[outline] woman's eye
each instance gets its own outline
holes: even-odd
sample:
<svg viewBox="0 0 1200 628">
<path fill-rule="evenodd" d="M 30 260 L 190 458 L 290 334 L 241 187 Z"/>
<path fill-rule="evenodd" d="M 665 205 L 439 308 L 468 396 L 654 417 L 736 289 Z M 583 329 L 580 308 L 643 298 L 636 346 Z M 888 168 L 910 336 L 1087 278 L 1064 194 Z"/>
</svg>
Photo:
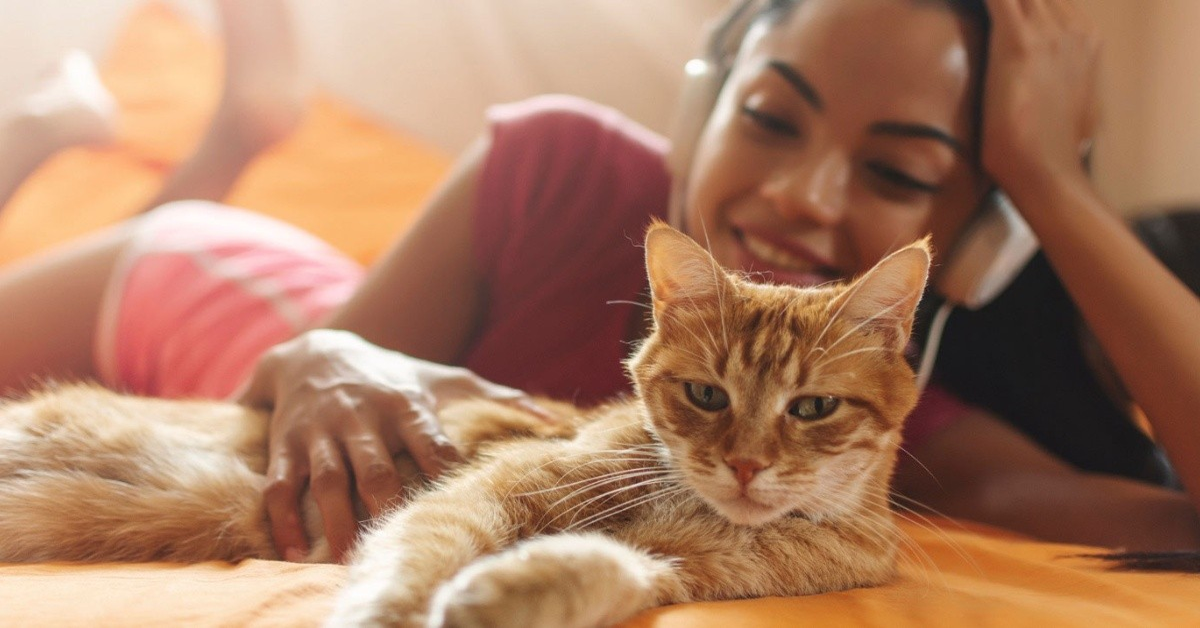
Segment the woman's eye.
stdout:
<svg viewBox="0 0 1200 628">
<path fill-rule="evenodd" d="M 915 178 L 893 167 L 877 162 L 870 162 L 867 167 L 872 173 L 885 183 L 912 191 L 935 194 L 941 191 L 941 187 Z"/>
<path fill-rule="evenodd" d="M 756 126 L 761 129 L 769 133 L 787 137 L 799 137 L 799 130 L 793 124 L 782 118 L 748 106 L 742 106 L 742 114 Z"/>
<path fill-rule="evenodd" d="M 816 421 L 827 417 L 837 410 L 840 405 L 841 400 L 835 397 L 804 397 L 795 401 L 788 409 L 789 414 L 805 421 Z"/>
<path fill-rule="evenodd" d="M 684 384 L 686 394 L 690 402 L 702 410 L 713 412 L 725 409 L 729 404 L 729 399 L 727 393 L 719 387 L 703 384 L 688 382 Z"/>
</svg>

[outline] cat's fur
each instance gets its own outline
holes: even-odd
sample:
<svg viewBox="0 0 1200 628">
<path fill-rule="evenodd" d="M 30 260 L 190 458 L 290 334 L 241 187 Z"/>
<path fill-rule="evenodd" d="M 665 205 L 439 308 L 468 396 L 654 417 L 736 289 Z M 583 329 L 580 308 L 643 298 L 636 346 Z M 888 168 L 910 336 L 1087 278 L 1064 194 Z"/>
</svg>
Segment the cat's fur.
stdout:
<svg viewBox="0 0 1200 628">
<path fill-rule="evenodd" d="M 647 262 L 654 301 L 654 330 L 628 363 L 637 395 L 587 412 L 555 405 L 561 419 L 553 426 L 507 405 L 481 401 L 459 403 L 441 415 L 450 437 L 468 449 L 472 462 L 382 518 L 357 546 L 348 586 L 336 605 L 333 625 L 583 626 L 612 624 L 650 606 L 686 601 L 805 594 L 883 583 L 893 575 L 898 537 L 888 506 L 888 487 L 904 419 L 917 401 L 913 374 L 902 355 L 930 264 L 927 243 L 918 243 L 890 256 L 854 283 L 810 289 L 762 285 L 722 272 L 705 250 L 661 223 L 647 233 Z M 264 417 L 227 404 L 132 399 L 90 388 L 68 388 L 0 408 L 0 561 L 199 559 L 273 556 L 259 495 L 264 465 Z M 836 407 L 827 417 L 802 419 L 788 412 L 811 413 Z"/>
</svg>

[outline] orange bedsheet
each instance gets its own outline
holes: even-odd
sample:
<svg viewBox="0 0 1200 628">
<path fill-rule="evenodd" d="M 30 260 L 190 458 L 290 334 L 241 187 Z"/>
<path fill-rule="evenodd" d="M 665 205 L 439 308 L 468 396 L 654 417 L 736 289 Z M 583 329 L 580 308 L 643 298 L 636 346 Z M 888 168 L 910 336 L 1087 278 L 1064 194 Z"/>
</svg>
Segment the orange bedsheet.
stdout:
<svg viewBox="0 0 1200 628">
<path fill-rule="evenodd" d="M 809 597 L 685 605 L 644 613 L 629 624 L 638 627 L 822 626 L 865 625 L 906 627 L 967 626 L 1200 626 L 1200 576 L 1107 573 L 1090 561 L 1069 557 L 1089 549 L 1025 541 L 1006 534 L 939 520 L 936 527 L 904 526 L 912 542 L 904 558 L 901 579 L 886 587 Z M 149 199 L 172 166 L 193 147 L 216 100 L 220 68 L 218 47 L 162 5 L 150 4 L 135 14 L 104 64 L 103 75 L 121 105 L 123 115 L 118 143 L 106 148 L 68 150 L 41 168 L 0 215 L 0 265 L 127 216 Z M 319 625 L 345 575 L 344 567 L 247 560 L 241 564 L 31 565 L 0 566 L 0 626 L 187 625 Z M 253 163 L 231 194 L 229 202 L 284 218 L 323 236 L 362 261 L 371 260 L 406 225 L 449 161 L 418 142 L 384 129 L 328 97 L 318 97 L 297 133 Z"/>
</svg>

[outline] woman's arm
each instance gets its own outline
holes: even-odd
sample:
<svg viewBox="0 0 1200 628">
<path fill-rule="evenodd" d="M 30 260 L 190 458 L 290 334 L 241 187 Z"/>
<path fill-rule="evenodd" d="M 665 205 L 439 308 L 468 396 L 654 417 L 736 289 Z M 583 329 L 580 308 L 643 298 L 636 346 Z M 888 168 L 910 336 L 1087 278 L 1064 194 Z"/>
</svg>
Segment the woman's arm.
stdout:
<svg viewBox="0 0 1200 628">
<path fill-rule="evenodd" d="M 1200 548 L 1200 519 L 1187 497 L 1179 492 L 1120 477 L 1082 472 L 1059 460 L 1005 422 L 981 410 L 973 410 L 957 422 L 940 431 L 910 452 L 920 463 L 901 457 L 893 487 L 903 496 L 936 513 L 982 522 L 1050 541 L 1087 544 L 1146 551 Z"/>
<path fill-rule="evenodd" d="M 476 185 L 490 144 L 480 139 L 464 155 L 415 224 L 371 272 L 352 298 L 318 328 L 274 348 L 261 359 L 241 401 L 271 411 L 265 502 L 275 544 L 283 557 L 299 560 L 308 552 L 298 504 L 307 484 L 321 512 L 324 532 L 338 560 L 353 543 L 358 524 L 353 510 L 353 489 L 374 516 L 399 497 L 403 487 L 392 458 L 405 450 L 425 473 L 437 474 L 458 459 L 456 450 L 442 431 L 435 412 L 446 400 L 467 396 L 511 399 L 536 411 L 518 391 L 488 382 L 461 368 L 443 366 L 456 362 L 474 331 L 485 298 L 472 253 L 472 225 Z"/>
<path fill-rule="evenodd" d="M 1094 84 L 1099 44 L 1094 31 L 1072 0 L 989 0 L 994 26 L 986 88 L 983 151 L 983 165 L 1012 199 L 1037 234 L 1052 265 L 1137 404 L 1145 411 L 1196 509 L 1200 511 L 1200 309 L 1200 301 L 1149 252 L 1099 198 L 1079 161 L 1079 145 L 1090 134 L 1094 118 Z"/>
<path fill-rule="evenodd" d="M 475 268 L 472 252 L 472 220 L 477 184 L 490 144 L 487 137 L 477 140 L 468 148 L 417 220 L 372 269 L 353 297 L 324 322 L 324 327 L 350 331 L 375 344 L 420 358 L 450 364 L 458 360 L 477 323 L 483 300 L 479 271 Z"/>
</svg>

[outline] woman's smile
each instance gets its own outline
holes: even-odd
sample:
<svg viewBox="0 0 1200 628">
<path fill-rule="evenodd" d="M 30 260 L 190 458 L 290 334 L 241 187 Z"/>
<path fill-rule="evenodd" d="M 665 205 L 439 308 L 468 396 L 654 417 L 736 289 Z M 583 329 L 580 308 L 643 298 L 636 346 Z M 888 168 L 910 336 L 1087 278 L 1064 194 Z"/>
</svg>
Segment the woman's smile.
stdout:
<svg viewBox="0 0 1200 628">
<path fill-rule="evenodd" d="M 765 274 L 765 278 L 773 282 L 807 286 L 820 284 L 839 278 L 841 274 L 818 254 L 806 246 L 770 235 L 734 227 L 731 231 L 736 244 L 736 266 L 748 272 Z"/>
</svg>

